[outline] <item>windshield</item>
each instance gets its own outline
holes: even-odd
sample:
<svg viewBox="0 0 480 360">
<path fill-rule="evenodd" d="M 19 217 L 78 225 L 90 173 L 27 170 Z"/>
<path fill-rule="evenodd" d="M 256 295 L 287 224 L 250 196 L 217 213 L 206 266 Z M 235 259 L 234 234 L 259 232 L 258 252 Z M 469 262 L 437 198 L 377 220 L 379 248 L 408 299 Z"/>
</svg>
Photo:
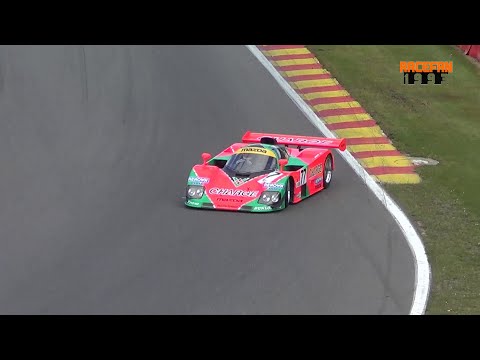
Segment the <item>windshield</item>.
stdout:
<svg viewBox="0 0 480 360">
<path fill-rule="evenodd" d="M 277 161 L 276 157 L 271 156 L 262 154 L 248 153 L 237 153 L 232 156 L 228 161 L 225 166 L 225 168 L 235 173 L 234 176 L 239 176 L 243 175 L 246 176 L 258 173 L 269 172 L 276 170 L 277 166 Z"/>
</svg>

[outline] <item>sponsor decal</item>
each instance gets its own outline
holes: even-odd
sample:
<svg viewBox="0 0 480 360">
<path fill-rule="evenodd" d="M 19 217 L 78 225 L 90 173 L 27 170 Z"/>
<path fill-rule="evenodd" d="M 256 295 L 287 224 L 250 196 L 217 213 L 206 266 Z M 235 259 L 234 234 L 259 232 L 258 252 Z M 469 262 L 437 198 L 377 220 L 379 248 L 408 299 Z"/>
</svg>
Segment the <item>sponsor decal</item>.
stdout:
<svg viewBox="0 0 480 360">
<path fill-rule="evenodd" d="M 187 203 L 194 206 L 199 206 L 202 205 L 198 202 L 192 200 L 188 200 L 188 201 Z"/>
<path fill-rule="evenodd" d="M 263 148 L 257 147 L 243 147 L 245 148 L 240 148 L 240 149 L 236 151 L 236 153 L 240 153 L 259 154 L 266 155 L 272 157 L 276 157 L 273 151 L 270 150 L 262 147 Z"/>
<path fill-rule="evenodd" d="M 191 183 L 193 183 L 195 185 L 203 185 L 209 183 L 210 178 L 201 177 L 191 176 L 188 178 L 188 182 Z"/>
<path fill-rule="evenodd" d="M 335 141 L 330 140 L 326 139 L 314 139 L 304 138 L 284 137 L 274 137 L 278 142 L 287 143 L 294 143 L 315 144 L 335 144 Z M 259 140 L 263 137 L 259 137 L 257 139 Z"/>
<path fill-rule="evenodd" d="M 216 201 L 219 202 L 229 202 L 242 203 L 243 201 L 244 200 L 233 198 L 216 198 Z"/>
<path fill-rule="evenodd" d="M 231 189 L 219 188 L 214 187 L 209 190 L 209 193 L 213 195 L 220 195 L 233 196 L 246 197 L 250 197 L 254 198 L 258 196 L 259 192 L 260 191 L 248 191 Z"/>
<path fill-rule="evenodd" d="M 284 188 L 284 186 L 285 185 L 276 183 L 274 184 L 268 183 L 264 183 L 264 188 L 270 190 L 280 190 Z"/>
<path fill-rule="evenodd" d="M 269 184 L 279 180 L 283 175 L 282 173 L 275 171 L 268 174 L 264 177 L 259 180 L 258 181 L 259 184 Z"/>
<path fill-rule="evenodd" d="M 300 177 L 299 181 L 296 182 L 296 187 L 300 187 L 306 184 L 307 180 L 307 168 L 303 168 L 300 172 Z"/>
<path fill-rule="evenodd" d="M 320 187 L 323 181 L 323 179 L 324 178 L 321 177 L 317 178 L 314 182 L 314 184 L 315 188 L 316 188 Z"/>
<path fill-rule="evenodd" d="M 233 176 L 232 181 L 234 184 L 234 185 L 238 187 L 251 180 L 250 178 L 240 178 L 234 177 Z"/>
<path fill-rule="evenodd" d="M 317 175 L 322 172 L 322 165 L 320 164 L 318 165 L 317 165 L 310 170 L 310 172 L 309 177 L 313 177 Z"/>
<path fill-rule="evenodd" d="M 271 210 L 271 207 L 269 206 L 257 206 L 253 208 L 253 211 L 264 211 Z"/>
<path fill-rule="evenodd" d="M 266 154 L 267 152 L 268 151 L 264 148 L 254 147 L 244 147 L 246 148 L 242 148 L 237 151 L 239 153 L 248 153 L 252 152 L 257 153 L 261 153 Z"/>
</svg>

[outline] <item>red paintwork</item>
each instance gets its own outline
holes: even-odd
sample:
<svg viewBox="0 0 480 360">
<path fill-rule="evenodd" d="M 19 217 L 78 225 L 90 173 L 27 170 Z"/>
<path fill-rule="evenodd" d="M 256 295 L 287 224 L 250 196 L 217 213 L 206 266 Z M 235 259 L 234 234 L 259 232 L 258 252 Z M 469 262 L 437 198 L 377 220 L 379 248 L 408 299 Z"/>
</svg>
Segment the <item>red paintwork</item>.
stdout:
<svg viewBox="0 0 480 360">
<path fill-rule="evenodd" d="M 307 186 L 310 196 L 325 189 L 322 182 L 320 186 L 315 187 L 315 180 L 323 177 L 323 167 L 327 156 L 332 153 L 329 149 L 307 148 L 301 151 L 297 149 L 288 149 L 291 155 L 300 159 L 308 164 L 307 173 Z M 301 187 L 294 186 L 294 203 L 297 203 L 304 199 L 298 196 L 301 192 Z M 300 179 L 300 170 L 294 172 L 290 172 L 294 179 L 295 185 Z M 313 174 L 313 172 L 320 164 L 322 168 L 320 172 Z M 332 154 L 332 169 L 334 169 L 334 159 Z"/>
<path fill-rule="evenodd" d="M 276 139 L 277 143 L 282 145 L 286 145 L 299 146 L 313 148 L 334 148 L 339 149 L 343 152 L 346 148 L 346 140 L 343 138 L 330 138 L 309 136 L 285 134 L 262 133 L 247 131 L 242 138 L 242 141 L 246 143 L 259 143 L 262 137 L 270 137 Z"/>
<path fill-rule="evenodd" d="M 259 197 L 261 193 L 267 189 L 259 182 L 269 175 L 265 175 L 254 178 L 241 185 L 236 186 L 230 177 L 221 169 L 216 166 L 206 165 L 197 165 L 192 168 L 198 174 L 196 176 L 210 178 L 210 182 L 204 185 L 207 196 L 216 209 L 229 210 L 237 210 L 249 202 Z M 250 194 L 253 196 L 233 196 L 225 195 L 219 196 L 215 194 L 211 194 L 210 191 L 216 188 L 222 189 L 241 190 L 248 192 L 258 192 L 255 194 Z M 220 157 L 231 156 L 239 149 L 248 145 L 247 143 L 234 143 L 215 156 L 216 158 Z M 279 180 L 286 175 L 281 175 L 276 179 Z"/>
<path fill-rule="evenodd" d="M 477 60 L 480 60 L 480 45 L 472 45 L 469 50 L 468 54 L 471 58 L 472 57 Z"/>
<path fill-rule="evenodd" d="M 300 159 L 307 164 L 306 183 L 310 196 L 324 189 L 323 180 L 320 185 L 315 185 L 316 180 L 323 177 L 323 171 L 324 163 L 328 155 L 332 154 L 332 170 L 335 165 L 334 158 L 330 148 L 334 148 L 344 151 L 346 147 L 346 139 L 341 139 L 266 133 L 255 133 L 247 131 L 242 138 L 242 142 L 233 144 L 219 153 L 215 158 L 230 156 L 239 149 L 253 143 L 259 143 L 261 137 L 273 137 L 277 139 L 278 144 L 286 145 L 290 156 Z M 268 178 L 269 174 L 263 175 L 252 179 L 240 185 L 235 185 L 233 181 L 223 170 L 216 166 L 203 164 L 194 166 L 193 169 L 199 177 L 211 179 L 208 183 L 204 184 L 207 196 L 216 209 L 233 210 L 238 210 L 244 205 L 259 197 L 261 193 L 268 189 L 262 183 L 263 179 Z M 304 199 L 300 196 L 302 187 L 296 185 L 300 182 L 302 169 L 292 171 L 280 170 L 278 175 L 274 178 L 275 182 L 285 177 L 291 177 L 295 183 L 292 203 L 297 203 Z M 241 191 L 235 194 L 218 196 L 216 189 L 226 189 L 234 191 Z M 288 146 L 302 146 L 302 150 Z"/>
<path fill-rule="evenodd" d="M 207 196 L 216 209 L 233 210 L 237 210 L 242 206 L 251 201 L 259 197 L 261 193 L 267 189 L 259 181 L 269 175 L 260 176 L 252 179 L 237 187 L 232 180 L 223 170 L 216 166 L 208 165 L 197 165 L 192 168 L 197 174 L 198 177 L 210 178 L 210 181 L 204 185 Z M 231 195 L 233 196 L 225 195 L 217 196 L 219 195 L 210 192 L 215 190 L 215 189 L 230 189 L 234 191 L 239 190 L 247 192 L 245 195 Z M 281 175 L 277 177 L 279 180 L 286 175 Z M 225 155 L 225 152 L 220 153 Z M 244 146 L 248 144 L 243 144 Z"/>
</svg>

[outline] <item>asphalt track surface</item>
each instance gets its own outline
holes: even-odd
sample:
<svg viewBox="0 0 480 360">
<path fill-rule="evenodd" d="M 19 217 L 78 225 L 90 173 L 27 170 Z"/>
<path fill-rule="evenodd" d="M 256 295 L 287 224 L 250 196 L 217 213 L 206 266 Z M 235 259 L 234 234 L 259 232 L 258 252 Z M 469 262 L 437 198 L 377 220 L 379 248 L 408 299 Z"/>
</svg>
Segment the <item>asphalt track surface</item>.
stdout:
<svg viewBox="0 0 480 360">
<path fill-rule="evenodd" d="M 1 46 L 0 57 L 0 313 L 7 314 L 409 314 L 413 296 L 415 273 L 413 256 L 399 228 L 353 170 L 339 156 L 331 188 L 283 212 L 271 214 L 246 214 L 190 209 L 183 206 L 184 186 L 190 167 L 201 160 L 201 151 L 215 153 L 241 138 L 246 130 L 322 135 L 307 120 L 269 74 L 244 46 Z"/>
</svg>

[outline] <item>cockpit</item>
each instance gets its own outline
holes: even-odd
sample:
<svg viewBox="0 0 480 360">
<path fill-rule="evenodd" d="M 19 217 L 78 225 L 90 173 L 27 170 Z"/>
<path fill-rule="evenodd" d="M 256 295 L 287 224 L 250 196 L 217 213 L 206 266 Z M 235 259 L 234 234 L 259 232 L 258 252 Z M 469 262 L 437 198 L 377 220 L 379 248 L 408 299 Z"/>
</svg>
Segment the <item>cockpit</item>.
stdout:
<svg viewBox="0 0 480 360">
<path fill-rule="evenodd" d="M 260 145 L 251 145 L 240 149 L 228 160 L 223 169 L 231 176 L 239 177 L 244 176 L 248 177 L 257 176 L 277 170 L 278 170 L 278 155 L 272 150 Z"/>
</svg>

